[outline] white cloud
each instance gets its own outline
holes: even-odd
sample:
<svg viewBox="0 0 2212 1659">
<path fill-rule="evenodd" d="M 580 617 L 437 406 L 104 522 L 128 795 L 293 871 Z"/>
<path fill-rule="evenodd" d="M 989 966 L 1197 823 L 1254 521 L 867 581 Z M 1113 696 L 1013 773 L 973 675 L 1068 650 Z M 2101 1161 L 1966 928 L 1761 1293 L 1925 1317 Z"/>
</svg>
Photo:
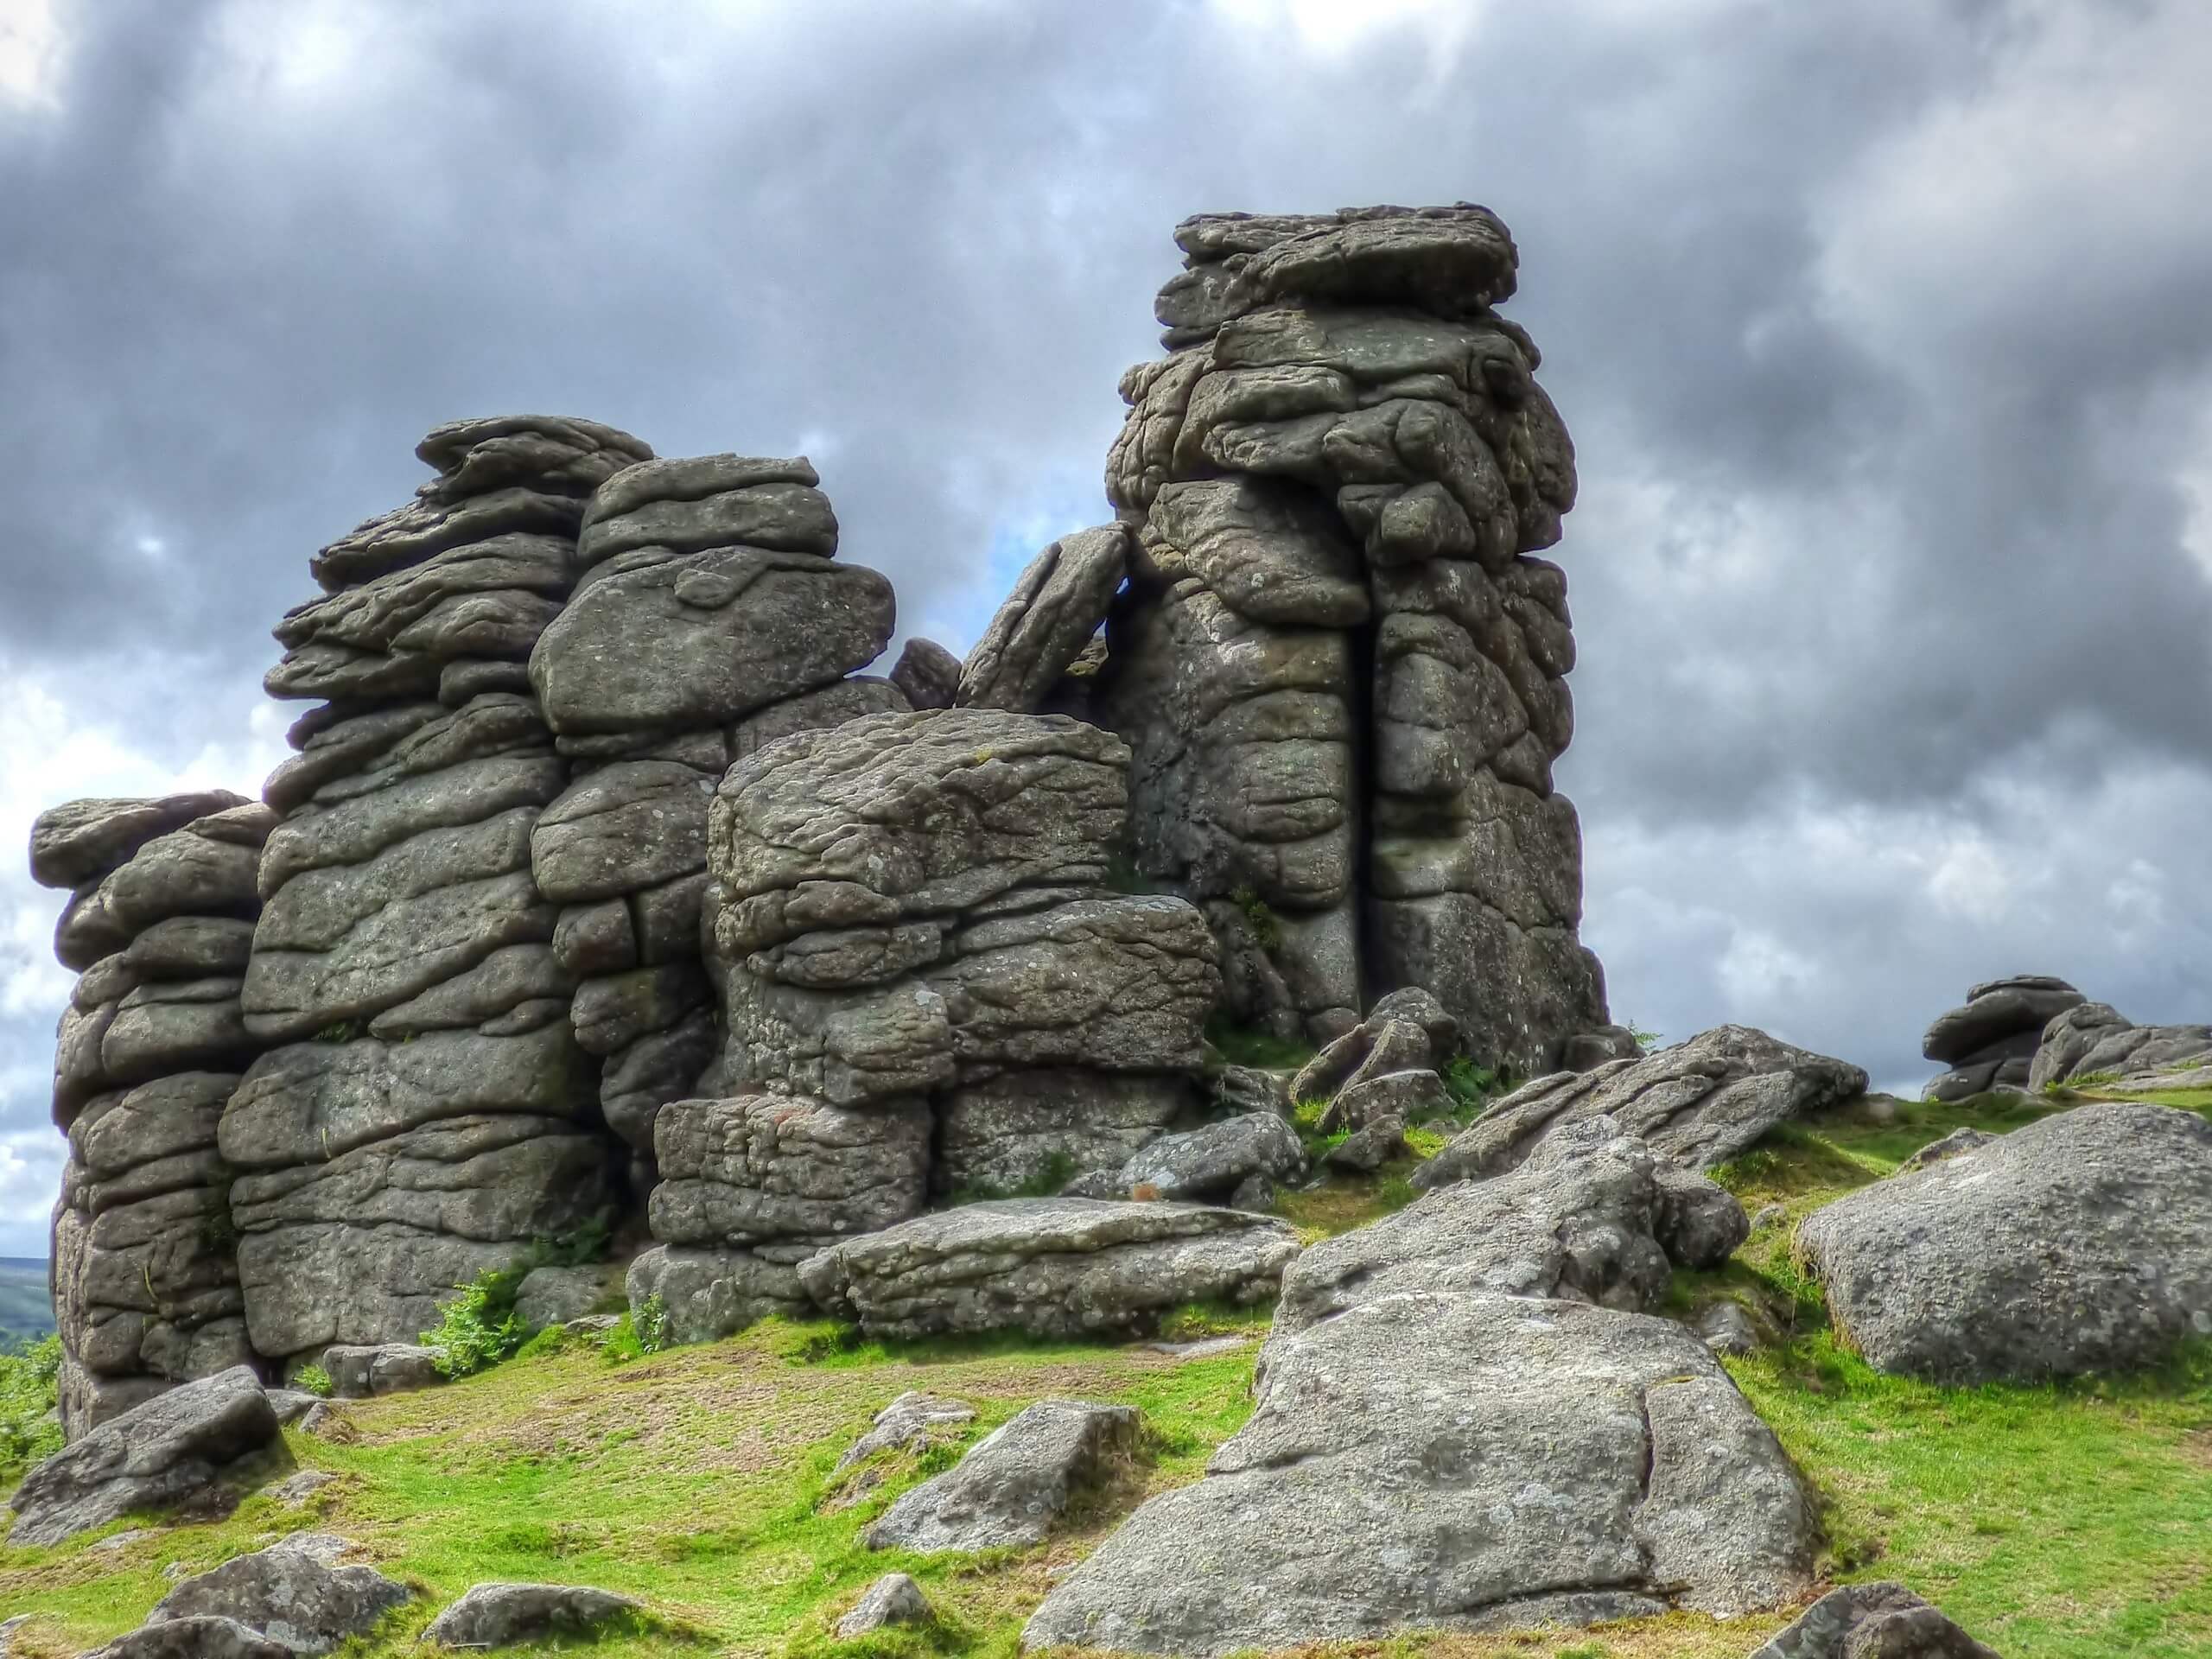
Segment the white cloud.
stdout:
<svg viewBox="0 0 2212 1659">
<path fill-rule="evenodd" d="M 0 0 L 0 109 L 10 100 L 29 105 L 51 107 L 57 105 L 64 59 L 64 39 L 54 0 Z"/>
</svg>

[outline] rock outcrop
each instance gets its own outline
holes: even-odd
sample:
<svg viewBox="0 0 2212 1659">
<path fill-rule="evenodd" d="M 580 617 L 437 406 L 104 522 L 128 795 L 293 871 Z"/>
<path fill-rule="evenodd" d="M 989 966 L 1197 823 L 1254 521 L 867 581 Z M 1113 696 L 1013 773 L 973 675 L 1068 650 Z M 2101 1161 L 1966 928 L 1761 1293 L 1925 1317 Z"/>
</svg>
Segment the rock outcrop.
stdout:
<svg viewBox="0 0 2212 1659">
<path fill-rule="evenodd" d="M 1581 1074 L 1561 1073 L 1537 1079 L 1491 1106 L 1474 1124 L 1414 1174 L 1414 1185 L 1430 1188 L 1451 1180 L 1495 1175 L 1516 1166 L 1557 1127 L 1603 1116 L 1643 1140 L 1661 1157 L 1690 1170 L 1707 1170 L 1747 1149 L 1776 1125 L 1824 1109 L 1866 1092 L 1867 1075 L 1856 1066 L 1779 1042 L 1754 1028 L 1720 1027 L 1639 1059 L 1618 1059 Z"/>
<path fill-rule="evenodd" d="M 1027 1546 L 1041 1541 L 1078 1493 L 1096 1483 L 1114 1456 L 1133 1452 L 1142 1420 L 1132 1408 L 1071 1400 L 1046 1400 L 1030 1406 L 976 1444 L 955 1467 L 902 1494 L 861 1535 L 870 1549 L 900 1548 L 925 1554 Z"/>
<path fill-rule="evenodd" d="M 643 1605 L 632 1598 L 594 1587 L 566 1585 L 493 1582 L 475 1585 L 441 1613 L 423 1634 L 423 1643 L 457 1649 L 491 1649 L 556 1638 L 594 1637 L 619 1624 L 643 1615 Z"/>
<path fill-rule="evenodd" d="M 1465 205 L 1434 209 L 1371 208 L 1319 216 L 1203 215 L 1177 227 L 1187 266 L 1159 296 L 1170 354 L 1122 378 L 1130 412 L 1107 466 L 1108 495 L 1131 537 L 1127 591 L 1108 611 L 1103 580 L 1031 582 L 1055 597 L 1054 642 L 1108 625 L 1090 715 L 1129 741 L 1137 868 L 1201 904 L 1220 942 L 1231 1012 L 1286 1034 L 1324 1042 L 1357 1022 L 1370 990 L 1424 985 L 1459 1018 L 1469 1052 L 1523 1073 L 1550 1071 L 1569 1034 L 1607 1024 L 1601 970 L 1576 939 L 1581 902 L 1580 827 L 1551 771 L 1571 736 L 1573 646 L 1562 569 L 1535 555 L 1556 542 L 1575 489 L 1572 443 L 1534 373 L 1540 358 L 1527 333 L 1493 309 L 1513 293 L 1517 255 L 1505 228 L 1487 209 Z"/>
<path fill-rule="evenodd" d="M 2064 1011 L 2049 1022 L 2031 1063 L 2028 1084 L 2034 1090 L 2088 1080 L 2121 1090 L 2212 1086 L 2212 1025 L 2135 1026 L 2106 1003 L 2085 1002 Z"/>
<path fill-rule="evenodd" d="M 2086 1002 L 2082 994 L 2064 981 L 2048 976 L 2024 976 L 1971 986 L 1965 1004 L 1942 1015 L 1929 1027 L 1923 1039 L 1923 1057 L 1951 1068 L 1923 1086 L 1923 1098 L 1942 1101 L 1959 1100 L 1993 1090 L 2024 1091 L 2030 1087 L 2031 1065 L 2046 1026 L 2054 1017 Z"/>
<path fill-rule="evenodd" d="M 147 1617 L 149 1626 L 193 1618 L 225 1618 L 282 1644 L 288 1653 L 307 1656 L 328 1653 L 353 1637 L 365 1634 L 412 1597 L 408 1587 L 365 1565 L 346 1565 L 344 1559 L 353 1547 L 341 1536 L 298 1532 L 267 1548 L 233 1558 L 211 1571 L 186 1580 L 162 1599 Z"/>
<path fill-rule="evenodd" d="M 1211 1457 L 1204 1479 L 1153 1498 L 1053 1588 L 1024 1630 L 1024 1646 L 1079 1645 L 1143 1653 L 1211 1656 L 1431 1629 L 1495 1632 L 1659 1614 L 1678 1606 L 1724 1617 L 1789 1605 L 1808 1587 L 1817 1532 L 1795 1468 L 1701 1341 L 1668 1321 L 1580 1304 L 1480 1293 L 1385 1295 L 1268 1344 L 1259 1369 L 1253 1417 Z"/>
<path fill-rule="evenodd" d="M 243 1071 L 263 1046 L 248 1032 L 240 1002 L 259 906 L 255 873 L 275 815 L 234 795 L 216 791 L 160 798 L 79 800 L 41 815 L 32 828 L 31 865 L 35 880 L 73 889 L 55 934 L 56 956 L 80 973 L 57 1033 L 53 1109 L 70 1147 L 54 1224 L 53 1284 L 65 1359 L 60 1392 L 65 1430 L 74 1438 L 178 1382 L 213 1375 L 251 1358 L 238 1274 L 228 1170 L 218 1147 L 218 1123 Z"/>
<path fill-rule="evenodd" d="M 1799 1224 L 1794 1249 L 1821 1281 L 1838 1333 L 1877 1367 L 1954 1384 L 2145 1367 L 2165 1358 L 2181 1341 L 2212 1332 L 2212 1124 L 2196 1113 L 2142 1104 L 2086 1104 L 1847 1195 Z"/>
<path fill-rule="evenodd" d="M 1009 1329 L 1055 1337 L 1141 1331 L 1168 1309 L 1192 1301 L 1255 1302 L 1273 1295 L 1300 1246 L 1293 1230 L 1275 1219 L 1225 1209 L 1169 1202 L 1126 1203 L 1070 1198 L 979 1202 L 934 1213 L 833 1246 L 802 1263 L 798 1275 L 814 1302 L 875 1335 L 905 1337 Z"/>
<path fill-rule="evenodd" d="M 1794 1622 L 1749 1656 L 1749 1659 L 1999 1659 L 1995 1651 L 1971 1637 L 1929 1603 L 1899 1583 L 1877 1582 L 1839 1586 L 1822 1597 Z"/>
<path fill-rule="evenodd" d="M 1408 987 L 1386 995 L 1374 1004 L 1363 1021 L 1329 1042 L 1292 1078 L 1288 1092 L 1297 1105 L 1320 1100 L 1327 1107 L 1315 1126 L 1325 1135 L 1342 1128 L 1363 1128 L 1371 1119 L 1390 1116 L 1403 1123 L 1449 1116 L 1455 1105 L 1439 1073 L 1456 1052 L 1459 1023 L 1427 991 Z"/>
<path fill-rule="evenodd" d="M 597 1102 L 597 1066 L 569 1026 L 575 977 L 553 945 L 561 912 L 532 876 L 531 833 L 569 780 L 526 665 L 567 601 L 582 568 L 576 538 L 594 490 L 652 453 L 633 437 L 588 422 L 527 416 L 459 423 L 432 431 L 416 451 L 438 474 L 408 505 L 365 524 L 311 562 L 324 595 L 291 611 L 276 630 L 287 654 L 265 683 L 276 697 L 325 700 L 292 728 L 297 754 L 269 779 L 264 798 L 283 817 L 260 860 L 260 915 L 244 996 L 246 1029 L 274 1048 L 252 1066 L 224 1113 L 220 1146 L 238 1175 L 231 1194 L 254 1347 L 273 1359 L 312 1357 L 327 1345 L 409 1340 L 433 1320 L 438 1300 L 486 1270 L 514 1263 L 531 1241 L 575 1231 L 620 1199 Z"/>
<path fill-rule="evenodd" d="M 728 766 L 777 738 L 868 714 L 906 709 L 907 697 L 890 681 L 849 677 L 882 652 L 893 632 L 895 607 L 890 583 L 877 572 L 836 558 L 838 523 L 808 461 L 721 455 L 640 461 L 602 482 L 584 509 L 575 590 L 531 652 L 529 673 L 571 778 L 531 830 L 531 868 L 540 892 L 561 908 L 552 946 L 576 984 L 572 1017 L 578 1042 L 604 1062 L 599 1092 L 607 1121 L 634 1154 L 633 1185 L 641 1195 L 656 1179 L 654 1117 L 665 1103 L 695 1094 L 718 1048 L 715 998 L 700 949 L 709 805 Z"/>
</svg>

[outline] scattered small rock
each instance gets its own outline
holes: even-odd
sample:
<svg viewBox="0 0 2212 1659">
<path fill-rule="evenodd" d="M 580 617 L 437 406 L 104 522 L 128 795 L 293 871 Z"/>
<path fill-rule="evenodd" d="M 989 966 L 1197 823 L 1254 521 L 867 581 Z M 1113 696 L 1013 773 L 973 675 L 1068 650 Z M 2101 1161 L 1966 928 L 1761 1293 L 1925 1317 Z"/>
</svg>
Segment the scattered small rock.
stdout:
<svg viewBox="0 0 2212 1659">
<path fill-rule="evenodd" d="M 1751 1217 L 1751 1231 L 1757 1233 L 1770 1228 L 1786 1224 L 1789 1216 L 1787 1206 L 1779 1203 L 1770 1203 L 1763 1206 Z"/>
<path fill-rule="evenodd" d="M 338 1478 L 333 1471 L 304 1468 L 280 1483 L 267 1489 L 267 1497 L 287 1505 L 297 1505 L 304 1503 L 315 1493 Z"/>
<path fill-rule="evenodd" d="M 903 1573 L 890 1573 L 877 1580 L 837 1624 L 835 1633 L 839 1640 L 849 1640 L 891 1625 L 926 1623 L 934 1616 L 929 1604 L 915 1580 Z"/>
<path fill-rule="evenodd" d="M 840 1471 L 882 1452 L 918 1444 L 925 1446 L 943 1437 L 933 1431 L 960 1427 L 975 1421 L 975 1410 L 963 1402 L 938 1397 L 922 1391 L 906 1391 L 877 1414 L 870 1428 L 841 1455 L 836 1468 Z"/>
<path fill-rule="evenodd" d="M 1228 1065 L 1213 1073 L 1211 1082 L 1213 1096 L 1217 1108 L 1225 1116 L 1241 1116 L 1263 1111 L 1287 1117 L 1294 1108 L 1287 1079 L 1278 1073 L 1255 1067 Z"/>
<path fill-rule="evenodd" d="M 1407 1155 L 1404 1119 L 1394 1115 L 1382 1115 L 1370 1118 L 1364 1127 L 1356 1130 L 1324 1155 L 1324 1162 L 1331 1166 L 1370 1173 L 1388 1161 Z"/>
<path fill-rule="evenodd" d="M 1746 1311 L 1734 1300 L 1720 1300 L 1707 1306 L 1692 1322 L 1692 1330 L 1718 1355 L 1741 1357 L 1755 1352 L 1762 1346 L 1757 1327 Z"/>
<path fill-rule="evenodd" d="M 1817 1600 L 1800 1618 L 1753 1652 L 1749 1659 L 2000 1659 L 1994 1650 L 1973 1638 L 1936 1608 L 1895 1581 L 1840 1586 Z"/>
<path fill-rule="evenodd" d="M 142 1540 L 156 1535 L 151 1529 L 134 1528 L 113 1535 L 93 1544 L 91 1548 L 104 1551 L 120 1551 Z"/>
<path fill-rule="evenodd" d="M 423 1635 L 426 1642 L 457 1648 L 495 1649 L 555 1636 L 589 1635 L 621 1617 L 642 1611 L 642 1604 L 632 1598 L 594 1587 L 527 1583 L 489 1582 L 474 1586 L 438 1616 Z"/>
<path fill-rule="evenodd" d="M 1141 1420 L 1134 1408 L 1071 1400 L 1049 1400 L 1033 1404 L 973 1447 L 957 1466 L 902 1495 L 862 1535 L 870 1549 L 905 1548 L 924 1553 L 1028 1546 L 1040 1541 L 1078 1492 L 1097 1481 L 1109 1456 L 1134 1448 Z"/>
</svg>

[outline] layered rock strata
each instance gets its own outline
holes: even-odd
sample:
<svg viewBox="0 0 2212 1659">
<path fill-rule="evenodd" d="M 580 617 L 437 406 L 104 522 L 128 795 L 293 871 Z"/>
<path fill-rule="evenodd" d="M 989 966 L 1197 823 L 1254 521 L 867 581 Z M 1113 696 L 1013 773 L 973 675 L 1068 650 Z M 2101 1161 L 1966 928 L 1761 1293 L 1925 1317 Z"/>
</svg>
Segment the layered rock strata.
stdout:
<svg viewBox="0 0 2212 1659">
<path fill-rule="evenodd" d="M 1033 1188 L 1121 1163 L 1195 1103 L 1205 1020 L 1219 987 L 1211 940 L 1197 911 L 1176 898 L 1120 894 L 1107 881 L 1126 806 L 1127 748 L 1109 734 L 1069 720 L 973 708 L 873 715 L 794 736 L 738 760 L 717 792 L 709 828 L 707 920 L 726 1026 L 723 1049 L 698 1098 L 664 1107 L 653 1137 L 663 1177 L 651 1212 L 658 1248 L 632 1269 L 632 1299 L 658 1294 L 683 1334 L 703 1334 L 804 1300 L 798 1263 L 842 1237 L 878 1231 L 919 1213 L 932 1194 Z"/>
<path fill-rule="evenodd" d="M 1375 208 L 1312 217 L 1200 216 L 1177 227 L 1187 265 L 1159 297 L 1170 356 L 1131 370 L 1121 386 L 1131 410 L 1108 464 L 1108 493 L 1127 531 L 1127 588 L 1113 604 L 1092 715 L 1133 746 L 1132 817 L 1138 869 L 1201 902 L 1220 943 L 1231 1011 L 1288 1035 L 1324 1042 L 1351 1026 L 1376 992 L 1427 986 L 1459 1019 L 1469 1052 L 1527 1075 L 1551 1070 L 1567 1037 L 1607 1023 L 1601 969 L 1577 939 L 1581 897 L 1579 821 L 1551 774 L 1572 734 L 1573 640 L 1563 570 L 1535 555 L 1556 542 L 1575 487 L 1572 443 L 1534 374 L 1540 357 L 1527 333 L 1493 308 L 1514 292 L 1517 253 L 1503 225 L 1484 208 Z M 1027 632 L 1058 651 L 1117 576 L 1100 531 L 1077 562 L 1061 543 L 1052 570 L 1025 576 L 1016 598 L 1052 610 L 1052 626 Z M 1041 683 L 1050 655 L 1020 677 L 1026 691 Z"/>
<path fill-rule="evenodd" d="M 729 764 L 781 736 L 909 706 L 905 694 L 887 680 L 847 677 L 880 655 L 893 633 L 895 607 L 890 583 L 874 570 L 836 560 L 838 523 L 808 461 L 721 455 L 641 461 L 604 481 L 584 508 L 575 593 L 534 648 L 529 673 L 572 780 L 539 817 L 531 836 L 531 868 L 539 891 L 561 909 L 552 943 L 561 967 L 576 980 L 572 1019 L 578 1042 L 604 1061 L 600 1095 L 606 1120 L 634 1154 L 633 1184 L 641 1193 L 656 1179 L 654 1116 L 665 1103 L 692 1095 L 719 1047 L 715 1000 L 700 952 L 709 804 Z"/>
<path fill-rule="evenodd" d="M 243 998 L 247 1031 L 273 1048 L 251 1068 L 222 1117 L 221 1148 L 239 1175 L 231 1194 L 254 1347 L 272 1358 L 310 1357 L 328 1344 L 405 1341 L 432 1322 L 438 1300 L 486 1269 L 511 1265 L 531 1241 L 570 1232 L 607 1209 L 619 1192 L 598 1106 L 598 1065 L 569 1027 L 575 977 L 553 944 L 561 913 L 532 875 L 531 831 L 569 781 L 526 667 L 541 636 L 566 604 L 581 568 L 576 537 L 594 489 L 652 454 L 634 437 L 588 422 L 525 416 L 456 423 L 431 432 L 416 453 L 439 473 L 407 505 L 366 523 L 314 557 L 323 594 L 289 613 L 276 632 L 287 653 L 265 682 L 273 696 L 321 700 L 291 730 L 296 755 L 269 779 L 264 798 L 284 820 L 270 836 L 258 873 L 263 901 Z"/>
<path fill-rule="evenodd" d="M 35 880 L 73 889 L 54 940 L 60 960 L 81 972 L 58 1029 L 53 1109 L 70 1147 L 54 1224 L 52 1279 L 65 1359 L 59 1393 L 65 1430 L 73 1438 L 179 1382 L 218 1373 L 251 1359 L 235 1254 L 229 1172 L 218 1147 L 219 1118 L 260 1046 L 246 1029 L 240 1001 L 259 902 L 255 872 L 275 815 L 235 795 L 217 791 L 148 800 L 80 800 L 45 813 L 33 827 L 31 863 Z"/>
<path fill-rule="evenodd" d="M 1930 1026 L 1923 1039 L 1923 1057 L 1950 1068 L 1923 1086 L 1923 1098 L 1952 1102 L 1993 1090 L 2025 1091 L 2045 1026 L 2056 1016 L 2082 1005 L 2087 998 L 2067 982 L 2049 976 L 2024 976 L 1971 986 L 1965 1004 L 1942 1015 Z"/>
</svg>

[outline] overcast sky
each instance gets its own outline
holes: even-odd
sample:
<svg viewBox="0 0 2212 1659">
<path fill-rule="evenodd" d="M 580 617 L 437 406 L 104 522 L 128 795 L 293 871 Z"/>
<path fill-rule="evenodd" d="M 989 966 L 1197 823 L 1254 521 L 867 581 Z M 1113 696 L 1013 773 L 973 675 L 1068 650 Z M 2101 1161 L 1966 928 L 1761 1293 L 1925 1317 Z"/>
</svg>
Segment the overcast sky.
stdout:
<svg viewBox="0 0 2212 1659">
<path fill-rule="evenodd" d="M 1588 939 L 1606 962 L 1615 1012 L 1675 1038 L 1738 1020 L 1918 1084 L 1918 1033 L 1976 978 L 2055 971 L 2141 1020 L 2212 1019 L 2212 14 L 2200 2 L 1509 0 L 669 0 L 647 9 L 572 0 L 0 0 L 0 836 L 20 849 L 35 812 L 63 798 L 219 784 L 256 793 L 292 713 L 260 699 L 276 617 L 309 592 L 308 555 L 418 481 L 413 442 L 445 418 L 532 409 L 612 421 L 670 454 L 810 453 L 844 524 L 843 554 L 895 579 L 903 627 L 965 650 L 1022 560 L 1053 534 L 1107 517 L 1100 480 L 1123 366 L 1158 352 L 1151 295 L 1178 264 L 1168 232 L 1190 212 L 1478 200 L 1503 215 L 1522 247 L 1521 320 L 1578 444 L 1583 493 L 1561 546 L 1581 646 L 1576 744 L 1560 774 L 1584 817 Z M 58 899 L 29 885 L 18 850 L 0 861 L 0 1254 L 41 1254 L 62 1145 L 47 1122 L 52 1027 L 70 982 L 48 954 Z"/>
</svg>

